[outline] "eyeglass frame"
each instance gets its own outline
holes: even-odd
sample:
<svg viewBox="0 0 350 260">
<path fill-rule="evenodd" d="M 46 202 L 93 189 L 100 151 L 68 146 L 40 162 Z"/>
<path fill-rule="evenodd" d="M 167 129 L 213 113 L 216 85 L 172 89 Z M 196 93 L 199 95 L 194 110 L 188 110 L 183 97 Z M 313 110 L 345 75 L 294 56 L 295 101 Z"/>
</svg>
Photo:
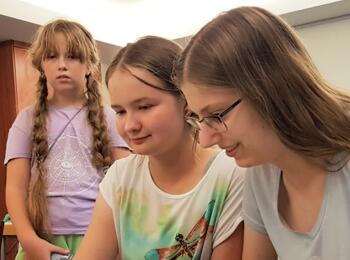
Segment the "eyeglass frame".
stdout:
<svg viewBox="0 0 350 260">
<path fill-rule="evenodd" d="M 220 131 L 220 130 L 213 127 L 210 124 L 206 123 L 206 124 L 209 128 L 214 130 L 218 132 L 224 132 L 228 130 L 227 126 L 224 121 L 224 117 L 230 112 L 237 106 L 241 103 L 242 99 L 243 98 L 240 98 L 237 100 L 223 111 L 217 114 L 206 116 L 201 119 L 189 116 L 186 116 L 186 120 L 187 122 L 196 128 L 196 130 L 200 130 L 202 129 L 201 125 L 203 121 L 204 123 L 206 119 L 215 119 L 219 120 L 220 123 L 224 125 L 225 129 L 226 130 Z M 191 121 L 195 123 L 195 125 L 188 121 L 187 120 L 193 120 Z"/>
</svg>

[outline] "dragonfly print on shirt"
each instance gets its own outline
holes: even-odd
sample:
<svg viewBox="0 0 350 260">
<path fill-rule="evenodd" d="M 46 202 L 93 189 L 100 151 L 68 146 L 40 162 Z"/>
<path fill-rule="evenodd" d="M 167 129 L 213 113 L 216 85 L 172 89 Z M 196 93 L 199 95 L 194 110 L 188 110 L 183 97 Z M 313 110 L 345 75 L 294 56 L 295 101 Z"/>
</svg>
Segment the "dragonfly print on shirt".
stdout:
<svg viewBox="0 0 350 260">
<path fill-rule="evenodd" d="M 207 238 L 211 235 L 213 231 L 213 227 L 209 225 L 210 220 L 213 210 L 215 203 L 215 199 L 209 202 L 207 210 L 185 238 L 183 234 L 177 233 L 175 237 L 175 244 L 167 248 L 153 249 L 147 252 L 145 256 L 145 260 L 154 260 L 177 259 L 200 259 L 203 247 Z"/>
</svg>

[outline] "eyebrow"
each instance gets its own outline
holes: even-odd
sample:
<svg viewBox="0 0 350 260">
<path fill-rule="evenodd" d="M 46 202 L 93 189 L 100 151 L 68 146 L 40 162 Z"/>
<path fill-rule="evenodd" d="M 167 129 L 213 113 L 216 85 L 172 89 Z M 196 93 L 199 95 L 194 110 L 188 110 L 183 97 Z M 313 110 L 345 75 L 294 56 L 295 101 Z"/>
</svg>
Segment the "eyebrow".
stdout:
<svg viewBox="0 0 350 260">
<path fill-rule="evenodd" d="M 135 100 L 134 100 L 130 103 L 133 105 L 143 102 L 148 101 L 146 102 L 153 101 L 154 101 L 155 98 L 147 97 L 142 97 L 140 98 L 139 98 Z M 111 107 L 114 108 L 121 108 L 122 106 L 117 104 L 113 104 L 112 102 Z"/>
<path fill-rule="evenodd" d="M 213 114 L 213 112 L 209 112 L 210 110 L 214 110 L 213 107 L 226 106 L 223 104 L 217 103 L 219 104 L 209 104 L 202 108 L 199 112 L 199 114 Z M 222 108 L 225 109 L 225 108 L 226 107 Z M 216 108 L 215 110 L 217 110 Z"/>
</svg>

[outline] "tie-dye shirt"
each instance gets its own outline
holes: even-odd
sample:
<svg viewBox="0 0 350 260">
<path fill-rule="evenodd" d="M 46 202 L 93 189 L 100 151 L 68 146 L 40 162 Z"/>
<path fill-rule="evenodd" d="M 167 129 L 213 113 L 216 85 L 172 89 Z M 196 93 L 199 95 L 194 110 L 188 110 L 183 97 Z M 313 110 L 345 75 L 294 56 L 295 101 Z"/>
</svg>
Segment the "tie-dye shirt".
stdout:
<svg viewBox="0 0 350 260">
<path fill-rule="evenodd" d="M 231 235 L 242 220 L 242 198 L 244 174 L 244 170 L 236 166 L 235 161 L 221 151 L 211 162 L 208 166 L 205 175 L 193 189 L 181 195 L 173 195 L 160 190 L 153 181 L 148 167 L 149 163 L 148 158 L 135 155 L 130 156 L 114 163 L 108 171 L 100 186 L 100 192 L 107 203 L 112 209 L 121 259 L 210 259 L 213 249 Z"/>
<path fill-rule="evenodd" d="M 53 145 L 45 162 L 48 172 L 47 180 L 48 184 L 48 210 L 51 229 L 52 234 L 56 235 L 75 234 L 84 234 L 88 226 L 98 192 L 99 185 L 104 175 L 101 168 L 99 170 L 91 163 L 92 137 L 92 129 L 87 120 L 87 111 L 85 107 L 78 113 L 79 109 L 75 108 L 60 108 L 53 106 L 49 106 L 47 120 L 48 140 L 49 148 L 58 136 L 57 142 Z M 34 106 L 30 106 L 19 113 L 9 132 L 6 149 L 5 164 L 7 164 L 9 160 L 17 158 L 32 158 L 32 134 Z M 112 147 L 128 147 L 123 140 L 118 134 L 116 128 L 116 118 L 115 113 L 110 107 L 104 107 L 105 114 Z M 31 184 L 35 179 L 37 171 L 33 171 L 31 178 Z M 69 120 L 76 114 L 74 118 L 70 123 Z M 62 134 L 63 128 L 67 125 Z"/>
</svg>

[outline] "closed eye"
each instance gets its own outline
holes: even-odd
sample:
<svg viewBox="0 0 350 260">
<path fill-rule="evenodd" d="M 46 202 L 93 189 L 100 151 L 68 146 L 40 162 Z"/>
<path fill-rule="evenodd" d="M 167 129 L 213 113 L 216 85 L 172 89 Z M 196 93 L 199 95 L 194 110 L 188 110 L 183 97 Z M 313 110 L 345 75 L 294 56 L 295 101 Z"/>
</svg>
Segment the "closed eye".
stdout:
<svg viewBox="0 0 350 260">
<path fill-rule="evenodd" d="M 68 54 L 67 57 L 69 59 L 77 59 L 77 57 L 73 54 Z"/>
<path fill-rule="evenodd" d="M 57 56 L 53 53 L 49 53 L 46 58 L 49 59 L 53 59 Z"/>
<path fill-rule="evenodd" d="M 208 116 L 206 117 L 212 118 L 216 118 L 220 117 L 220 116 L 222 112 L 214 112 L 216 113 L 212 113 Z"/>
<path fill-rule="evenodd" d="M 120 116 L 126 113 L 126 111 L 124 110 L 115 110 L 116 114 Z"/>
<path fill-rule="evenodd" d="M 154 106 L 155 105 L 147 104 L 145 105 L 139 105 L 138 108 L 140 110 L 146 110 Z"/>
<path fill-rule="evenodd" d="M 185 116 L 196 119 L 199 119 L 199 116 L 195 113 L 191 111 Z"/>
<path fill-rule="evenodd" d="M 120 108 L 122 107 L 111 105 L 113 106 L 111 106 L 113 110 L 114 110 L 117 115 L 121 115 L 125 113 L 126 113 L 125 109 Z"/>
</svg>

